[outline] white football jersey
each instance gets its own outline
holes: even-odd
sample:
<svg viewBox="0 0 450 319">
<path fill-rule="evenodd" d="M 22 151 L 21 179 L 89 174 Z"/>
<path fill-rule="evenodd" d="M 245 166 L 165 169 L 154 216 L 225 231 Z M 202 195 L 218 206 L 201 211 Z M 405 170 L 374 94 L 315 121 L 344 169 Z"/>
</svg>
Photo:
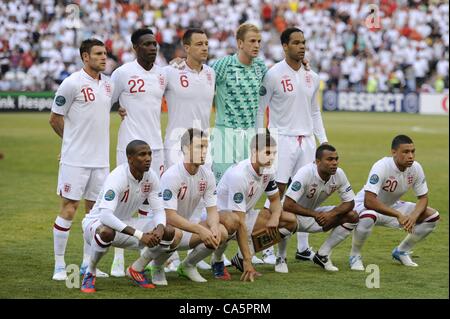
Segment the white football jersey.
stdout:
<svg viewBox="0 0 450 319">
<path fill-rule="evenodd" d="M 338 168 L 335 174 L 330 176 L 330 179 L 326 182 L 319 176 L 317 166 L 315 163 L 310 163 L 299 169 L 293 178 L 291 183 L 285 195 L 297 202 L 302 207 L 313 210 L 317 208 L 329 197 L 337 190 L 342 202 L 349 202 L 355 199 L 355 195 L 349 182 L 344 172 L 341 168 Z"/>
<path fill-rule="evenodd" d="M 128 143 L 135 139 L 139 139 L 148 143 L 152 150 L 163 149 L 160 120 L 162 98 L 167 85 L 166 73 L 164 69 L 154 64 L 150 71 L 146 70 L 135 60 L 123 65 L 114 71 L 111 77 L 115 87 L 112 103 L 119 101 L 120 106 L 126 109 L 127 115 L 121 123 L 119 130 L 117 149 L 124 152 Z"/>
<path fill-rule="evenodd" d="M 428 193 L 428 189 L 424 172 L 420 164 L 416 160 L 411 167 L 407 168 L 402 172 L 399 170 L 394 161 L 393 157 L 384 157 L 375 163 L 372 167 L 367 181 L 364 187 L 357 195 L 355 201 L 360 204 L 364 202 L 365 191 L 369 191 L 377 195 L 377 198 L 387 206 L 392 206 L 411 188 L 413 189 L 416 196 L 421 196 Z"/>
<path fill-rule="evenodd" d="M 298 136 L 302 135 L 307 136 L 315 135 L 320 143 L 326 142 L 327 139 L 317 98 L 320 81 L 319 77 L 314 71 L 306 71 L 303 66 L 297 71 L 293 70 L 284 59 L 269 69 L 264 78 L 262 86 L 260 90 L 260 101 L 257 124 L 258 128 L 263 127 L 263 117 L 267 105 L 269 108 L 269 129 L 274 128 L 278 129 L 278 134 L 292 136 Z"/>
<path fill-rule="evenodd" d="M 164 208 L 169 209 L 176 210 L 178 214 L 188 220 L 190 220 L 197 206 L 202 198 L 203 198 L 206 208 L 216 206 L 217 201 L 216 186 L 215 179 L 213 173 L 202 164 L 195 175 L 192 175 L 185 169 L 183 161 L 171 166 L 161 177 L 161 188 L 163 196 Z"/>
<path fill-rule="evenodd" d="M 115 216 L 122 221 L 130 219 L 139 208 L 145 207 L 150 209 L 150 212 L 154 213 L 155 225 L 161 224 L 165 225 L 165 213 L 161 196 L 159 179 L 155 173 L 151 170 L 145 172 L 141 181 L 136 180 L 131 173 L 128 162 L 118 166 L 110 173 L 105 182 L 94 206 L 87 216 L 89 218 L 100 218 L 100 209 L 109 209 L 113 211 Z"/>
<path fill-rule="evenodd" d="M 267 174 L 259 175 L 254 169 L 249 159 L 246 159 L 232 166 L 226 170 L 217 187 L 218 197 L 218 210 L 247 212 L 254 208 L 257 202 L 265 191 L 267 196 L 271 196 L 278 192 L 277 184 L 275 182 L 275 176 L 272 174 Z"/>
<path fill-rule="evenodd" d="M 100 80 L 94 79 L 82 69 L 72 74 L 63 81 L 56 92 L 54 101 L 52 107 L 52 112 L 64 116 L 64 131 L 62 140 L 61 159 L 61 163 L 72 166 L 100 168 L 101 167 L 109 167 L 109 133 L 111 100 L 113 92 L 113 86 L 111 80 L 106 75 L 100 74 Z"/>
<path fill-rule="evenodd" d="M 175 68 L 171 66 L 165 67 L 168 83 L 165 94 L 168 108 L 168 123 L 165 135 L 164 148 L 169 149 L 173 148 L 180 149 L 180 139 L 187 129 L 192 127 L 207 131 L 210 126 L 210 116 L 213 103 L 215 84 L 215 73 L 212 68 L 204 64 L 203 68 L 200 72 L 190 69 L 187 65 L 181 70 Z"/>
</svg>

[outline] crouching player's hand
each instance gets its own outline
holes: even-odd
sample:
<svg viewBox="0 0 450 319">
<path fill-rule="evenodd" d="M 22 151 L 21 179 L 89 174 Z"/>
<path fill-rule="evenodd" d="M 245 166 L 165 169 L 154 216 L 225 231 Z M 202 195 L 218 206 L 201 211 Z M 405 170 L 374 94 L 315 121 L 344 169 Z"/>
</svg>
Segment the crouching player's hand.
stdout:
<svg viewBox="0 0 450 319">
<path fill-rule="evenodd" d="M 158 236 L 153 230 L 152 232 L 144 233 L 142 238 L 141 241 L 142 242 L 147 246 L 150 247 L 154 247 L 158 245 L 161 240 Z M 161 237 L 162 239 L 162 236 Z"/>
<path fill-rule="evenodd" d="M 244 260 L 243 265 L 244 270 L 241 276 L 240 280 L 243 281 L 248 281 L 253 282 L 255 277 L 257 274 L 257 273 L 251 262 L 251 260 Z"/>
</svg>

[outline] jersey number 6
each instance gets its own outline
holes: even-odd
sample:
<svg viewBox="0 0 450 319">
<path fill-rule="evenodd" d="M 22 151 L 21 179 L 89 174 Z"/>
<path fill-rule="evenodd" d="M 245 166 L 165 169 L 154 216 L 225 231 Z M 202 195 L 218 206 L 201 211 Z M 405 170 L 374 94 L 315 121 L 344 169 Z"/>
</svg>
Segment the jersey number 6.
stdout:
<svg viewBox="0 0 450 319">
<path fill-rule="evenodd" d="M 181 86 L 185 88 L 189 86 L 189 81 L 188 83 L 187 76 L 185 75 L 181 75 L 180 78 L 180 82 Z"/>
</svg>

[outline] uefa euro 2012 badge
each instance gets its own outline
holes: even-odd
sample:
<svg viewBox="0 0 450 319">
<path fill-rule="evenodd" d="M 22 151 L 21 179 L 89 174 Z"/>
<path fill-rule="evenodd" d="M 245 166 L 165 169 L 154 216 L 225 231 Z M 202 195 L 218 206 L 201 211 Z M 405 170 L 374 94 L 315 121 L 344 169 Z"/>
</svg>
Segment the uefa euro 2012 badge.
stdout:
<svg viewBox="0 0 450 319">
<path fill-rule="evenodd" d="M 55 100 L 55 104 L 58 106 L 63 106 L 66 102 L 66 100 L 64 96 L 60 95 L 56 97 Z"/>
<path fill-rule="evenodd" d="M 110 189 L 110 190 L 107 191 L 104 196 L 105 200 L 110 201 L 112 201 L 115 197 L 115 193 L 114 191 Z"/>
<path fill-rule="evenodd" d="M 243 194 L 239 192 L 240 193 L 235 193 L 233 197 L 234 202 L 238 204 L 242 203 L 243 199 Z"/>
<path fill-rule="evenodd" d="M 370 178 L 369 182 L 372 184 L 377 184 L 379 180 L 379 178 L 377 174 L 373 174 Z"/>
<path fill-rule="evenodd" d="M 165 189 L 163 193 L 163 200 L 165 201 L 169 201 L 172 197 L 173 196 L 171 191 L 169 189 Z"/>
<path fill-rule="evenodd" d="M 301 187 L 301 183 L 299 181 L 295 181 L 292 185 L 291 187 L 293 191 L 299 191 Z"/>
</svg>

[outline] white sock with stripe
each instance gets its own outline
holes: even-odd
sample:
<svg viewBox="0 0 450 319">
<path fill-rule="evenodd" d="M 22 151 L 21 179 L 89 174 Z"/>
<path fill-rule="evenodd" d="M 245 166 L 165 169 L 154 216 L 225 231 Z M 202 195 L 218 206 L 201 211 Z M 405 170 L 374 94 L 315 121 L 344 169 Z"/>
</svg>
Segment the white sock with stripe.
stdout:
<svg viewBox="0 0 450 319">
<path fill-rule="evenodd" d="M 187 256 L 183 261 L 184 264 L 189 267 L 196 266 L 196 264 L 214 252 L 214 249 L 207 248 L 204 243 L 201 243 L 195 247 Z"/>
<path fill-rule="evenodd" d="M 340 225 L 334 228 L 326 240 L 322 245 L 318 251 L 319 256 L 328 256 L 331 252 L 331 250 L 348 237 L 356 226 L 356 224 L 352 224 L 346 223 L 344 225 Z"/>
<path fill-rule="evenodd" d="M 279 228 L 279 230 L 278 230 L 281 235 L 282 239 L 281 240 L 278 244 L 278 251 L 277 256 L 282 258 L 285 259 L 286 259 L 287 255 L 287 251 L 288 241 L 292 234 L 288 229 L 284 228 Z"/>
<path fill-rule="evenodd" d="M 297 232 L 297 249 L 300 253 L 301 252 L 309 248 L 309 233 L 299 232 Z"/>
<path fill-rule="evenodd" d="M 65 262 L 64 257 L 67 244 L 72 223 L 72 220 L 67 220 L 57 215 L 53 228 L 54 245 L 55 267 L 65 267 Z"/>
<path fill-rule="evenodd" d="M 100 260 L 107 252 L 112 242 L 106 242 L 102 240 L 99 234 L 95 234 L 93 239 L 91 241 L 91 249 L 89 263 L 88 265 L 87 272 L 92 273 L 93 275 L 97 275 L 96 274 L 97 265 Z"/>
<path fill-rule="evenodd" d="M 167 256 L 168 259 L 167 251 L 168 251 L 170 246 L 173 242 L 173 240 L 169 241 L 163 240 L 161 240 L 159 245 L 156 246 L 151 248 L 149 247 L 145 247 L 141 252 L 141 256 L 132 264 L 132 268 L 141 273 L 150 262 L 151 260 L 156 259 L 162 255 Z"/>
<path fill-rule="evenodd" d="M 361 256 L 361 251 L 362 247 L 372 231 L 373 228 L 375 224 L 375 222 L 372 218 L 368 217 L 363 217 L 362 219 L 360 215 L 360 218 L 357 227 L 354 229 L 352 241 L 352 246 L 350 255 L 353 256 Z"/>
<path fill-rule="evenodd" d="M 426 237 L 436 228 L 437 224 L 437 219 L 439 220 L 439 215 L 437 212 L 437 218 L 438 219 L 433 218 L 434 221 L 430 222 L 423 222 L 419 224 L 415 225 L 413 232 L 410 234 L 408 234 L 398 247 L 398 250 L 404 252 L 409 252 L 415 245 Z"/>
</svg>

